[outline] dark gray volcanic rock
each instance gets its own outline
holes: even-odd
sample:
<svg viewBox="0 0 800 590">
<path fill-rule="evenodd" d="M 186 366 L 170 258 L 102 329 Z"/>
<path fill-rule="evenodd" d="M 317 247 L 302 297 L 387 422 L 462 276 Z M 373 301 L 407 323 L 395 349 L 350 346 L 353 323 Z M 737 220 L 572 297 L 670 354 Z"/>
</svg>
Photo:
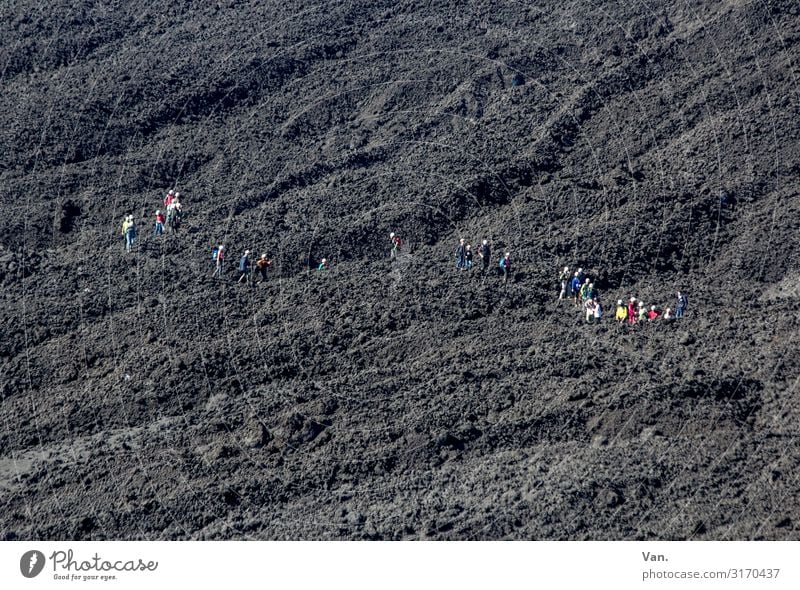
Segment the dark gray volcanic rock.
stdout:
<svg viewBox="0 0 800 590">
<path fill-rule="evenodd" d="M 800 521 L 798 358 L 798 193 L 799 9 L 796 1 L 603 3 L 435 2 L 129 2 L 4 3 L 0 8 L 0 293 L 0 495 L 0 535 L 15 539 L 799 539 Z M 557 302 L 557 273 L 564 265 L 585 267 L 598 284 L 608 315 L 601 325 L 585 325 L 572 305 Z M 516 264 L 513 282 L 455 271 L 452 252 L 459 238 L 492 240 L 495 256 L 509 248 Z M 611 319 L 614 300 L 634 295 L 662 307 L 673 304 L 678 287 L 689 292 L 689 311 L 682 321 L 618 327 Z M 171 186 L 184 193 L 185 223 L 179 234 L 153 238 L 151 216 Z M 253 288 L 233 283 L 232 264 L 245 247 L 276 259 L 268 282 Z M 211 282 L 210 249 L 223 241 L 230 249 L 228 281 Z M 118 228 L 128 212 L 140 222 L 140 241 L 132 254 L 125 254 Z M 399 231 L 407 246 L 398 261 L 389 260 L 389 231 Z M 334 263 L 327 273 L 312 271 L 323 256 Z"/>
</svg>

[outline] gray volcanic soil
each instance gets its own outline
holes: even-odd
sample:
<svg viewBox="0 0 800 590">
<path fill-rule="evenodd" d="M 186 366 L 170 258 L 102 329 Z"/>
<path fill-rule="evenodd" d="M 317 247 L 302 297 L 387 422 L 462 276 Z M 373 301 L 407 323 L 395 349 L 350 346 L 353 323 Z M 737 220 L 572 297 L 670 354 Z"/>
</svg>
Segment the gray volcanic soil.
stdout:
<svg viewBox="0 0 800 590">
<path fill-rule="evenodd" d="M 0 536 L 11 539 L 800 539 L 798 283 L 798 133 L 800 9 L 796 1 L 720 2 L 509 2 L 354 2 L 129 2 L 101 3 L 8 1 L 0 5 L 0 285 L 0 496 Z M 270 253 L 277 262 L 268 282 L 256 288 L 211 280 L 210 249 L 222 241 L 231 248 L 230 264 L 246 248 Z M 585 325 L 571 305 L 556 302 L 558 270 L 583 265 L 597 281 L 609 316 L 601 325 Z M 509 248 L 516 263 L 515 282 L 455 271 L 452 253 L 459 238 L 491 238 L 496 255 Z M 614 325 L 612 303 L 631 294 L 662 307 L 674 304 L 676 287 L 689 291 L 687 318 L 632 327 Z M 151 215 L 170 186 L 180 189 L 188 216 L 180 234 L 153 239 Z M 140 244 L 130 256 L 124 253 L 118 226 L 129 211 L 140 221 Z M 406 239 L 406 254 L 393 263 L 388 256 L 390 230 Z M 323 256 L 335 262 L 328 274 L 311 271 Z"/>
</svg>

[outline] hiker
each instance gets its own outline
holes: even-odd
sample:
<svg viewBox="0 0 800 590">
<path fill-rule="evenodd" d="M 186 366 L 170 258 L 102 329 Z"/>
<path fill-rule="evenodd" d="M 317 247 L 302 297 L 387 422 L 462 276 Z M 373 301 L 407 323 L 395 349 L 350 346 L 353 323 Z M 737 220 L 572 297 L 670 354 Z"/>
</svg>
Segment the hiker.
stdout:
<svg viewBox="0 0 800 590">
<path fill-rule="evenodd" d="M 465 270 L 470 270 L 473 265 L 473 253 L 471 249 L 471 245 L 466 243 L 464 256 L 465 260 Z"/>
<path fill-rule="evenodd" d="M 590 279 L 587 277 L 581 287 L 579 292 L 580 296 L 582 302 L 584 302 L 588 299 L 590 299 Z"/>
<path fill-rule="evenodd" d="M 126 242 L 126 250 L 128 250 L 127 245 L 127 231 L 130 226 L 131 222 L 131 216 L 127 215 L 123 221 L 121 228 L 121 234 L 123 238 Z"/>
<path fill-rule="evenodd" d="M 675 313 L 675 318 L 682 318 L 684 314 L 686 307 L 688 304 L 688 297 L 684 294 L 679 291 L 677 293 L 677 303 Z"/>
<path fill-rule="evenodd" d="M 621 298 L 617 303 L 615 318 L 618 323 L 624 323 L 627 318 L 627 307 L 623 304 L 623 300 Z"/>
<path fill-rule="evenodd" d="M 319 271 L 327 270 L 329 267 L 327 263 L 327 259 L 326 258 L 322 258 L 320 263 L 317 268 L 318 272 Z"/>
<path fill-rule="evenodd" d="M 180 201 L 176 197 L 167 207 L 167 214 L 166 218 L 168 226 L 172 232 L 177 232 L 181 222 L 182 208 Z"/>
<path fill-rule="evenodd" d="M 392 244 L 392 248 L 390 254 L 390 258 L 395 258 L 399 255 L 402 245 L 402 241 L 399 236 L 398 237 L 393 231 L 390 235 L 390 240 Z"/>
<path fill-rule="evenodd" d="M 579 281 L 581 285 L 585 282 L 586 276 L 582 268 L 579 267 L 577 271 L 577 275 L 579 279 Z"/>
<path fill-rule="evenodd" d="M 465 241 L 462 237 L 459 242 L 459 245 L 456 247 L 455 252 L 456 268 L 461 270 L 465 270 L 465 251 L 466 253 L 465 245 Z"/>
<path fill-rule="evenodd" d="M 570 279 L 569 268 L 568 266 L 565 266 L 563 270 L 559 276 L 560 285 L 560 289 L 559 300 L 562 300 L 567 297 L 567 293 Z"/>
<path fill-rule="evenodd" d="M 212 278 L 215 277 L 222 279 L 225 251 L 225 245 L 219 245 L 218 248 L 214 249 L 212 253 L 212 259 L 215 263 L 215 269 L 212 275 Z"/>
<path fill-rule="evenodd" d="M 267 256 L 264 252 L 256 262 L 256 266 L 261 277 L 261 280 L 258 282 L 265 282 L 267 279 L 267 270 L 272 263 L 272 260 L 267 258 Z"/>
<path fill-rule="evenodd" d="M 483 239 L 481 245 L 479 249 L 478 254 L 482 262 L 482 269 L 484 274 L 488 272 L 491 260 L 491 249 L 487 239 Z"/>
<path fill-rule="evenodd" d="M 245 250 L 244 253 L 240 259 L 238 270 L 239 270 L 240 274 L 238 281 L 239 283 L 243 281 L 246 282 L 249 280 L 250 269 L 249 250 Z"/>
<path fill-rule="evenodd" d="M 168 208 L 175 198 L 175 191 L 173 190 L 169 190 L 167 194 L 163 200 L 163 207 Z"/>
<path fill-rule="evenodd" d="M 669 320 L 673 319 L 672 316 L 670 307 L 667 307 L 663 315 L 663 320 Z"/>
<path fill-rule="evenodd" d="M 646 307 L 643 301 L 639 301 L 637 313 L 638 313 L 638 321 L 641 322 L 645 321 L 647 318 L 647 312 Z"/>
<path fill-rule="evenodd" d="M 511 270 L 510 252 L 506 252 L 502 258 L 500 259 L 499 266 L 503 274 L 503 283 L 506 283 L 509 276 L 510 276 Z"/>
<path fill-rule="evenodd" d="M 576 271 L 571 281 L 570 286 L 573 303 L 576 307 L 578 304 L 578 300 L 580 296 L 581 283 L 578 270 Z"/>
<path fill-rule="evenodd" d="M 648 321 L 653 321 L 657 319 L 661 314 L 656 310 L 656 306 L 654 305 L 653 304 L 647 314 Z"/>
<path fill-rule="evenodd" d="M 595 311 L 595 304 L 594 300 L 590 299 L 586 299 L 583 303 L 584 308 L 586 316 L 586 320 L 588 323 L 592 323 L 594 317 Z"/>
<path fill-rule="evenodd" d="M 602 317 L 602 306 L 599 300 L 595 298 L 592 298 L 595 304 L 594 315 L 594 322 L 599 323 Z"/>
<path fill-rule="evenodd" d="M 635 297 L 631 297 L 628 303 L 627 308 L 627 317 L 628 323 L 632 325 L 636 323 L 637 314 L 636 301 Z"/>
<path fill-rule="evenodd" d="M 164 231 L 165 216 L 160 210 L 156 210 L 155 215 L 155 223 L 154 236 L 163 235 Z"/>
<path fill-rule="evenodd" d="M 133 215 L 128 215 L 122 225 L 122 233 L 125 239 L 126 243 L 126 251 L 130 252 L 135 241 L 137 233 L 136 227 Z"/>
</svg>

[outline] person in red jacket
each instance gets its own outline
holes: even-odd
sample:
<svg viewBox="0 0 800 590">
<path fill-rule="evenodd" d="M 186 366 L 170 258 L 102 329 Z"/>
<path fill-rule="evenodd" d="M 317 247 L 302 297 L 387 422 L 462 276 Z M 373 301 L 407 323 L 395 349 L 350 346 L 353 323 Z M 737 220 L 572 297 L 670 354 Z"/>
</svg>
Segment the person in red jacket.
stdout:
<svg viewBox="0 0 800 590">
<path fill-rule="evenodd" d="M 400 253 L 402 245 L 402 239 L 393 232 L 390 232 L 390 239 L 392 246 L 390 253 L 390 258 L 396 258 Z"/>
<path fill-rule="evenodd" d="M 155 213 L 155 225 L 154 234 L 155 236 L 162 235 L 164 231 L 165 216 L 159 209 Z"/>
<path fill-rule="evenodd" d="M 629 325 L 630 324 L 635 324 L 637 316 L 637 312 L 636 301 L 635 297 L 631 297 L 628 304 L 627 315 Z"/>
<path fill-rule="evenodd" d="M 647 314 L 647 316 L 649 321 L 653 321 L 657 319 L 661 314 L 656 310 L 656 306 L 654 305 L 653 304 Z"/>
</svg>

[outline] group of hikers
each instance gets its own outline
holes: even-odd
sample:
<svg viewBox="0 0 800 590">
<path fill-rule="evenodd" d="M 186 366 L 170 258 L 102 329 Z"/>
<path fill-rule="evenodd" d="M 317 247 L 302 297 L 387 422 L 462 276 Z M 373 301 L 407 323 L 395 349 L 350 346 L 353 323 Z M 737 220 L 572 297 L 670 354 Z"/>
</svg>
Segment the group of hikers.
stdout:
<svg viewBox="0 0 800 590">
<path fill-rule="evenodd" d="M 585 315 L 587 323 L 599 322 L 603 316 L 603 307 L 593 281 L 579 268 L 573 274 L 567 265 L 561 272 L 559 277 L 560 289 L 558 301 L 569 298 Z M 677 291 L 677 301 L 674 313 L 670 306 L 662 312 L 654 304 L 648 309 L 644 302 L 632 296 L 625 302 L 621 299 L 617 301 L 615 319 L 618 323 L 631 325 L 647 321 L 651 322 L 658 319 L 669 320 L 683 317 L 688 301 L 686 294 Z M 161 209 L 155 210 L 155 223 L 153 235 L 157 237 L 163 234 L 166 226 L 173 232 L 178 232 L 182 218 L 182 207 L 179 193 L 170 189 L 163 200 L 164 214 Z M 252 264 L 250 250 L 245 250 L 239 259 L 237 282 L 254 284 L 267 281 L 267 272 L 273 261 L 264 253 Z M 455 266 L 460 271 L 469 271 L 476 265 L 471 244 L 462 238 L 455 249 Z M 227 249 L 223 243 L 212 250 L 211 258 L 214 266 L 211 278 L 223 279 Z M 484 275 L 489 273 L 492 263 L 491 247 L 488 239 L 482 239 L 477 251 L 478 262 Z M 130 252 L 135 242 L 137 230 L 133 215 L 127 215 L 122 225 L 122 234 L 125 239 L 126 251 Z M 496 267 L 505 284 L 512 275 L 512 265 L 510 252 L 505 252 L 499 259 Z M 390 259 L 395 259 L 402 253 L 403 241 L 394 231 L 389 234 L 390 248 Z M 316 271 L 326 271 L 331 267 L 327 258 L 322 258 Z"/>
<path fill-rule="evenodd" d="M 177 233 L 181 225 L 183 212 L 180 200 L 180 193 L 171 188 L 163 199 L 163 209 L 157 209 L 154 213 L 154 228 L 153 235 L 158 236 L 163 235 L 166 227 L 173 233 Z M 133 215 L 127 215 L 122 224 L 121 233 L 125 241 L 125 247 L 127 252 L 131 252 L 136 240 L 138 236 L 138 229 Z"/>
<path fill-rule="evenodd" d="M 261 279 L 256 282 L 261 283 L 267 280 L 267 272 L 273 261 L 264 253 L 252 265 L 250 255 L 250 250 L 245 250 L 239 260 L 238 269 L 239 275 L 237 279 L 237 283 L 249 283 L 255 285 L 256 283 L 254 274 L 257 272 Z M 223 279 L 225 257 L 227 253 L 225 246 L 222 244 L 212 250 L 211 258 L 214 263 L 214 269 L 212 273 L 212 278 Z"/>
<path fill-rule="evenodd" d="M 455 254 L 456 268 L 462 271 L 467 271 L 473 268 L 473 253 L 471 245 L 462 238 L 455 250 Z M 491 248 L 487 239 L 483 239 L 478 249 L 478 257 L 480 261 L 483 273 L 488 273 L 491 265 Z M 506 252 L 499 258 L 498 267 L 504 283 L 507 282 L 511 275 L 512 267 L 510 256 L 510 252 Z"/>
<path fill-rule="evenodd" d="M 590 278 L 586 276 L 582 268 L 578 268 L 571 276 L 569 267 L 564 267 L 559 276 L 560 285 L 559 300 L 563 300 L 570 296 L 574 306 L 579 307 L 585 313 L 586 321 L 591 323 L 600 321 L 603 315 L 603 309 L 598 292 Z M 627 303 L 621 299 L 617 301 L 615 319 L 618 323 L 631 325 L 646 321 L 651 322 L 659 319 L 666 320 L 683 318 L 688 302 L 687 294 L 677 291 L 677 301 L 674 313 L 671 307 L 667 307 L 662 313 L 654 304 L 648 309 L 644 302 L 631 295 Z"/>
</svg>

